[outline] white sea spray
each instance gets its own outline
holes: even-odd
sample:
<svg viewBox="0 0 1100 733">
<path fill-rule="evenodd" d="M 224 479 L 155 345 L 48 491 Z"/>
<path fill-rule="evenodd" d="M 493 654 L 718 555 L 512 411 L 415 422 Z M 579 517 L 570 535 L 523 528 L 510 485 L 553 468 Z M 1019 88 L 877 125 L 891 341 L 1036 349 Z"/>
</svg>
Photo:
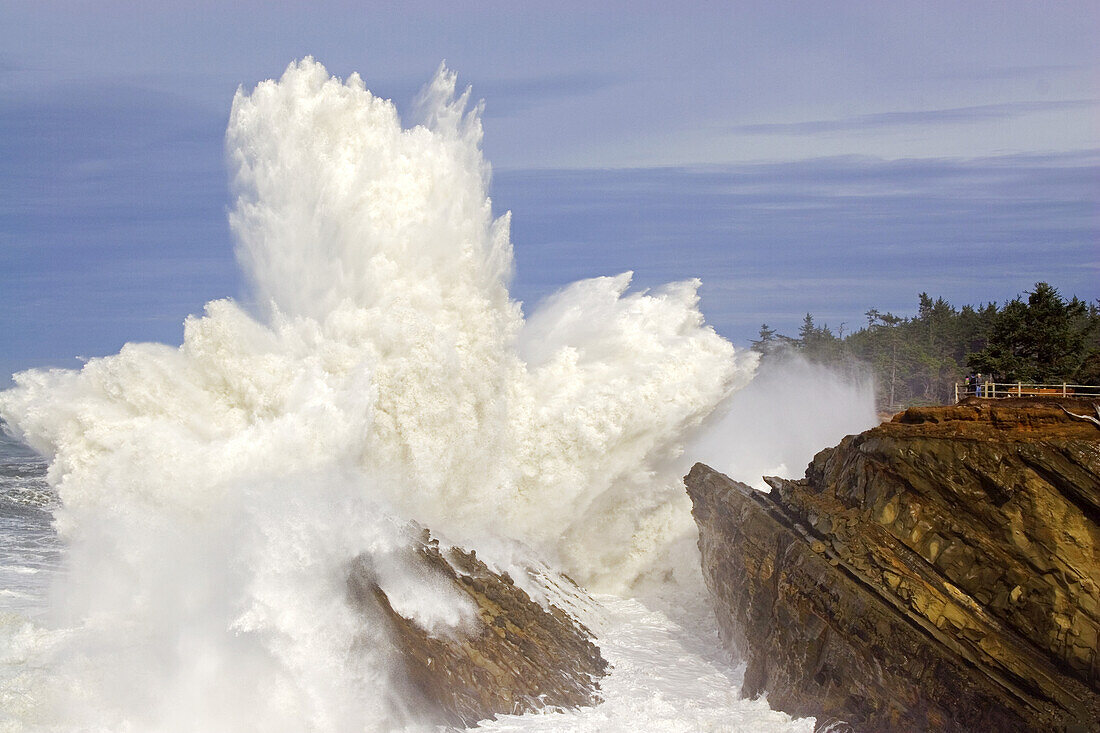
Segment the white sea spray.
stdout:
<svg viewBox="0 0 1100 733">
<path fill-rule="evenodd" d="M 810 362 L 795 353 L 785 353 L 764 363 L 750 384 L 729 397 L 709 416 L 697 434 L 689 438 L 687 451 L 694 459 L 758 489 L 769 491 L 763 476 L 800 477 L 817 452 L 836 443 L 844 436 L 872 428 L 878 421 L 870 375 L 843 374 L 823 365 Z"/>
<path fill-rule="evenodd" d="M 694 281 L 631 293 L 629 273 L 583 281 L 563 289 L 527 319 L 506 289 L 513 265 L 508 214 L 493 218 L 479 115 L 443 67 L 421 97 L 422 124 L 404 127 L 392 103 L 372 95 L 355 74 L 342 83 L 308 58 L 234 99 L 226 141 L 235 196 L 230 219 L 250 292 L 244 302 L 217 300 L 186 322 L 182 346 L 128 344 L 115 356 L 91 360 L 80 370 L 24 371 L 0 398 L 0 414 L 30 445 L 50 459 L 49 480 L 61 496 L 55 524 L 67 548 L 67 572 L 58 580 L 53 631 L 20 630 L 22 710 L 12 725 L 119 731 L 298 731 L 391 730 L 414 724 L 391 677 L 387 641 L 347 604 L 346 575 L 350 559 L 365 555 L 392 571 L 379 576 L 407 612 L 428 626 L 462 624 L 470 613 L 461 600 L 416 585 L 393 560 L 407 544 L 410 519 L 453 542 L 474 547 L 524 547 L 594 590 L 623 594 L 690 569 L 694 531 L 682 485 L 682 436 L 753 375 L 754 357 L 737 352 L 702 321 Z"/>
</svg>

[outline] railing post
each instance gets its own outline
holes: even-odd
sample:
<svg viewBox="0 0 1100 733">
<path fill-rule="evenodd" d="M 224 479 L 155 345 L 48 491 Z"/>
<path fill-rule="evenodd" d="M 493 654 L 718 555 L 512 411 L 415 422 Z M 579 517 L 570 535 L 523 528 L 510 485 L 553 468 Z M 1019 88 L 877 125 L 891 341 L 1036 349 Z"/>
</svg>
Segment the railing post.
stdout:
<svg viewBox="0 0 1100 733">
<path fill-rule="evenodd" d="M 1022 389 L 1021 384 L 1019 381 L 1017 384 L 1017 397 L 1021 397 L 1022 395 Z"/>
<path fill-rule="evenodd" d="M 1062 397 L 1066 397 L 1067 392 L 1066 391 L 1066 383 L 1062 383 Z"/>
<path fill-rule="evenodd" d="M 954 382 L 954 401 L 956 405 L 959 401 L 958 382 Z"/>
</svg>

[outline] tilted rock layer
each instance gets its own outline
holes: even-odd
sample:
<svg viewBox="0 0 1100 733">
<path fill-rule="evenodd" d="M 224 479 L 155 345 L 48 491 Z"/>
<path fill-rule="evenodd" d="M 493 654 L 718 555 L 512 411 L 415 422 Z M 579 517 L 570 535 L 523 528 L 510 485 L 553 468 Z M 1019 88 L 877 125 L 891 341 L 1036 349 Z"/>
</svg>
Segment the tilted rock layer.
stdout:
<svg viewBox="0 0 1100 733">
<path fill-rule="evenodd" d="M 590 632 L 567 612 L 549 603 L 544 608 L 513 582 L 507 573 L 494 572 L 472 552 L 455 547 L 443 549 L 425 531 L 410 563 L 418 573 L 434 577 L 472 600 L 478 618 L 472 628 L 456 629 L 449 633 L 432 633 L 396 611 L 364 559 L 354 563 L 348 580 L 350 595 L 365 612 L 387 626 L 410 688 L 410 707 L 419 707 L 423 718 L 447 725 L 465 727 L 500 714 L 524 713 L 544 708 L 573 708 L 599 703 L 598 682 L 608 668 Z M 582 593 L 563 576 L 559 581 Z M 554 579 L 542 577 L 548 587 L 556 584 Z"/>
<path fill-rule="evenodd" d="M 770 704 L 795 715 L 817 715 L 819 728 L 841 720 L 859 731 L 940 731 L 1100 731 L 1100 427 L 1067 416 L 1061 405 L 1078 414 L 1095 415 L 1093 405 L 1082 400 L 974 400 L 951 407 L 913 408 L 816 456 L 801 481 L 768 478 L 773 491 L 766 495 L 697 463 L 686 479 L 699 529 L 704 574 L 715 603 L 723 638 L 747 661 L 743 695 L 767 694 Z"/>
</svg>

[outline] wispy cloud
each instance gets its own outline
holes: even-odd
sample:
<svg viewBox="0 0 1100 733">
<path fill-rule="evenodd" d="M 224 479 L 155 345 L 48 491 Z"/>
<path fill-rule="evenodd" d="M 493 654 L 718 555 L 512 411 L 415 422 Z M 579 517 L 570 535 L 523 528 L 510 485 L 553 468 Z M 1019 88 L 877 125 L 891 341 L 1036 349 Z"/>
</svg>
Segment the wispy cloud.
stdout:
<svg viewBox="0 0 1100 733">
<path fill-rule="evenodd" d="M 967 69 L 958 69 L 922 76 L 942 80 L 969 80 L 984 81 L 1028 79 L 1038 77 L 1077 73 L 1086 70 L 1086 66 L 1073 64 L 1048 64 L 1044 65 L 1025 65 Z"/>
<path fill-rule="evenodd" d="M 736 133 L 754 135 L 769 135 L 773 134 L 802 135 L 857 130 L 878 129 L 901 126 L 967 123 L 1018 117 L 1029 114 L 1080 109 L 1100 105 L 1099 99 L 1081 99 L 1077 100 L 1043 101 L 1024 101 L 939 109 L 873 113 L 837 119 L 740 125 L 729 128 Z"/>
<path fill-rule="evenodd" d="M 487 115 L 500 117 L 512 115 L 530 108 L 560 99 L 587 95 L 618 84 L 621 81 L 609 75 L 596 72 L 586 72 L 496 79 L 479 82 L 475 90 L 476 95 L 488 100 L 486 111 Z"/>
</svg>

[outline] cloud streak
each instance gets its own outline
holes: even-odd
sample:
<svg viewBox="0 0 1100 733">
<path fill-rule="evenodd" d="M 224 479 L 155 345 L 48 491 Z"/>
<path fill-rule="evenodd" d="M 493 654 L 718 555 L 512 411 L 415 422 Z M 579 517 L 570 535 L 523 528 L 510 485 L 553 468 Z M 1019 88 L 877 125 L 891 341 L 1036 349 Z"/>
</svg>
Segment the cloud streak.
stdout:
<svg viewBox="0 0 1100 733">
<path fill-rule="evenodd" d="M 484 80 L 479 82 L 474 89 L 476 96 L 487 100 L 486 115 L 496 117 L 506 117 L 545 104 L 567 98 L 588 95 L 614 86 L 622 81 L 607 74 L 585 72 Z"/>
<path fill-rule="evenodd" d="M 947 72 L 932 74 L 931 78 L 943 80 L 978 80 L 982 81 L 1005 80 L 1015 80 L 1046 76 L 1054 76 L 1084 72 L 1088 68 L 1080 64 L 1046 64 L 1044 65 L 1029 65 L 1007 66 L 990 68 L 958 69 Z"/>
<path fill-rule="evenodd" d="M 873 113 L 837 119 L 739 125 L 729 128 L 732 132 L 748 135 L 807 135 L 860 130 L 883 129 L 904 126 L 921 126 L 983 122 L 991 120 L 1015 118 L 1030 114 L 1084 109 L 1100 104 L 1100 100 L 1093 99 L 1054 101 L 1027 101 L 938 109 Z"/>
</svg>

